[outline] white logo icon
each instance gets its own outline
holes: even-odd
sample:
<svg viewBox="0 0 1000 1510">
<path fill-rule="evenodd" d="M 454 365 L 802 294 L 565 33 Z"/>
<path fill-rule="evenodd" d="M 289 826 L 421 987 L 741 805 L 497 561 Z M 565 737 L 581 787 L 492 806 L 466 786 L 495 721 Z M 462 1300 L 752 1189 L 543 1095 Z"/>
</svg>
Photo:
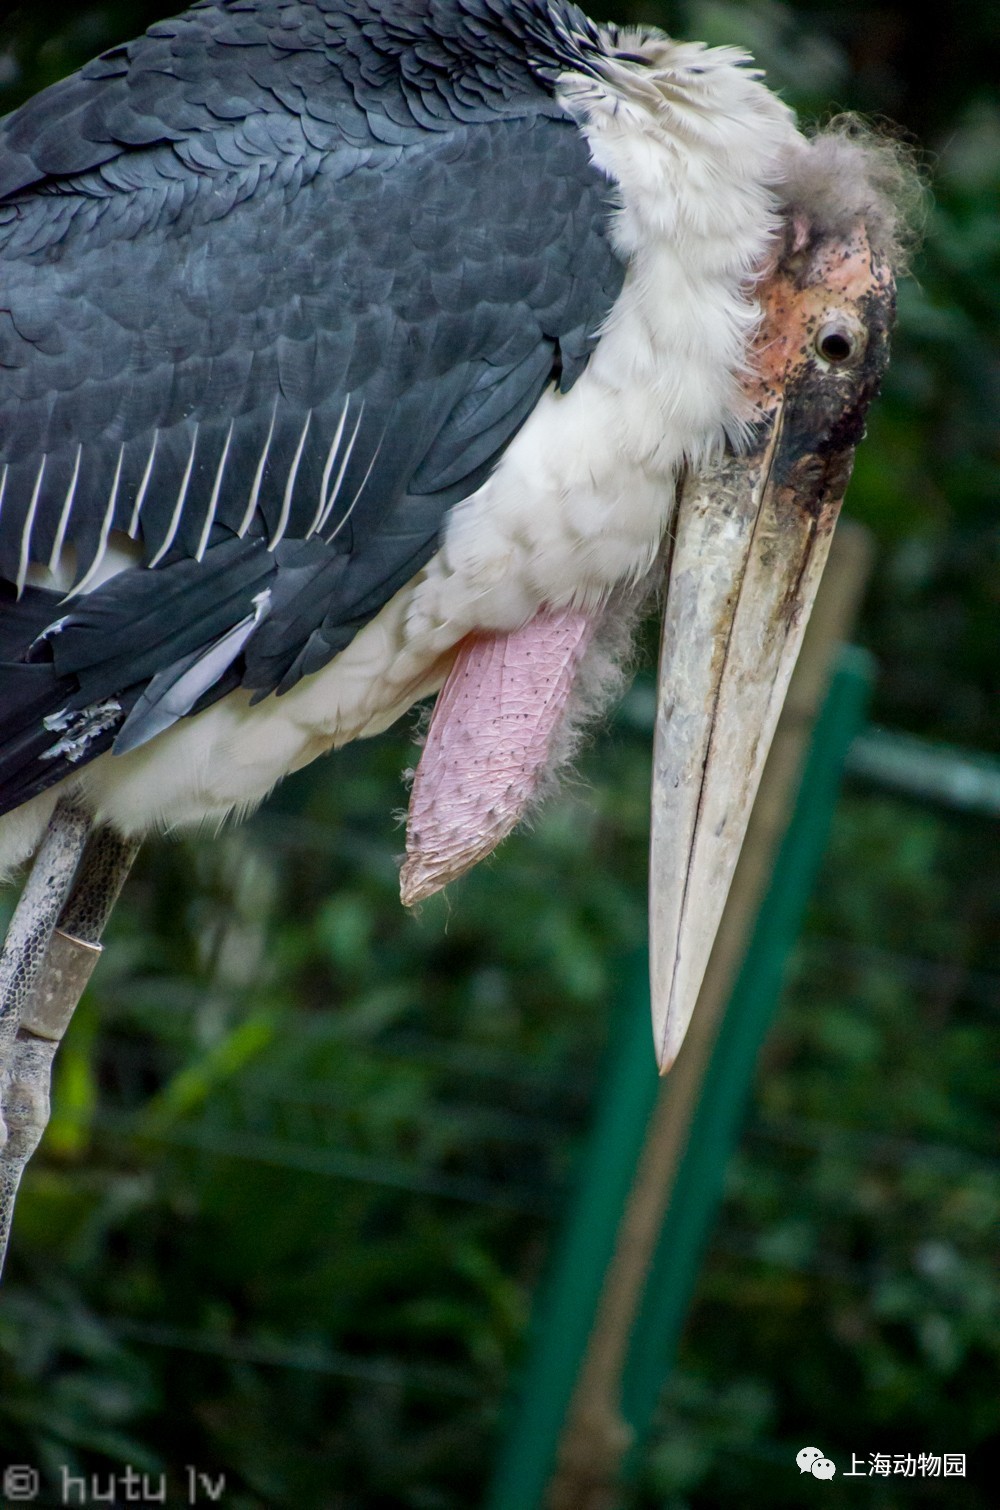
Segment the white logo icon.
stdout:
<svg viewBox="0 0 1000 1510">
<path fill-rule="evenodd" d="M 810 1473 L 814 1476 L 821 1479 L 832 1479 L 836 1472 L 835 1464 L 825 1456 L 821 1449 L 814 1447 L 805 1447 L 798 1452 L 796 1460 L 801 1473 Z"/>
<path fill-rule="evenodd" d="M 9 1502 L 21 1502 L 34 1500 L 40 1494 L 40 1479 L 37 1470 L 27 1465 L 13 1464 L 6 1467 L 2 1477 L 2 1493 Z"/>
</svg>

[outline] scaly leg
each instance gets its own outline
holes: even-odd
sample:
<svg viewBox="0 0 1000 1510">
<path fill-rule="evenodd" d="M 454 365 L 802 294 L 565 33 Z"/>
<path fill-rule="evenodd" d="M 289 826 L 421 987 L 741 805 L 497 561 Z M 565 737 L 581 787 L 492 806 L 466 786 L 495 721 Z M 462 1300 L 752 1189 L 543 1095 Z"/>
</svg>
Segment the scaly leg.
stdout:
<svg viewBox="0 0 1000 1510">
<path fill-rule="evenodd" d="M 121 839 L 107 828 L 90 835 L 90 818 L 67 802 L 58 804 L 13 917 L 0 961 L 0 1156 L 0 1272 L 6 1252 L 16 1195 L 24 1168 L 40 1140 L 49 1119 L 51 1069 L 55 1053 L 100 954 L 99 939 L 138 850 L 138 842 Z"/>
</svg>

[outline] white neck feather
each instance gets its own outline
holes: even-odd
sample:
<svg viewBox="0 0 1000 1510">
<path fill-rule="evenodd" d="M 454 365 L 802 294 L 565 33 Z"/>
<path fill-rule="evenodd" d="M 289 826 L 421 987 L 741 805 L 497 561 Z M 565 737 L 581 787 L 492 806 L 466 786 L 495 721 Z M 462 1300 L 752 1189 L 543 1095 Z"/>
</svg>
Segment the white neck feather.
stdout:
<svg viewBox="0 0 1000 1510">
<path fill-rule="evenodd" d="M 557 95 L 587 138 L 594 162 L 616 186 L 621 199 L 612 234 L 629 267 L 623 292 L 595 357 L 607 377 L 616 359 L 627 365 L 629 379 L 634 382 L 636 354 L 645 354 L 650 378 L 669 389 L 671 373 L 688 387 L 687 396 L 663 392 L 668 413 L 681 401 L 688 462 L 698 463 L 729 433 L 738 432 L 749 414 L 737 380 L 758 313 L 749 282 L 765 261 L 778 224 L 777 186 L 802 142 L 789 109 L 765 87 L 747 55 L 735 49 L 676 42 L 655 32 L 608 36 L 608 55 L 593 71 L 564 74 Z M 692 404 L 691 379 L 699 381 L 701 399 Z M 635 340 L 637 321 L 646 340 Z"/>
</svg>

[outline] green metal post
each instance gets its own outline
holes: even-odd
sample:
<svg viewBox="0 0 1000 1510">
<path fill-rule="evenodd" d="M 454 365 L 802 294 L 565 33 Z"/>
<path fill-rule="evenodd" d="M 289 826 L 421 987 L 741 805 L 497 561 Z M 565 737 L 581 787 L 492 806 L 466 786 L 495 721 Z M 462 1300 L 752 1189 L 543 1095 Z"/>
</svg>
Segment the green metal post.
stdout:
<svg viewBox="0 0 1000 1510">
<path fill-rule="evenodd" d="M 633 1333 L 623 1379 L 622 1410 L 633 1431 L 632 1465 L 650 1424 L 663 1383 L 672 1366 L 706 1241 L 722 1197 L 726 1167 L 740 1130 L 753 1081 L 757 1057 L 777 1007 L 786 968 L 823 856 L 850 745 L 863 726 L 874 679 L 873 663 L 866 653 L 849 646 L 842 651 L 825 703 L 815 726 L 790 824 L 780 847 L 772 877 L 705 1076 L 684 1155 L 681 1160 Z"/>
<path fill-rule="evenodd" d="M 649 1014 L 648 961 L 644 950 L 627 963 L 602 1092 L 571 1209 L 534 1319 L 522 1387 L 486 1503 L 487 1510 L 534 1510 L 543 1504 L 545 1489 L 553 1471 L 559 1439 L 579 1373 L 628 1194 L 659 1087 L 652 1048 Z"/>
</svg>

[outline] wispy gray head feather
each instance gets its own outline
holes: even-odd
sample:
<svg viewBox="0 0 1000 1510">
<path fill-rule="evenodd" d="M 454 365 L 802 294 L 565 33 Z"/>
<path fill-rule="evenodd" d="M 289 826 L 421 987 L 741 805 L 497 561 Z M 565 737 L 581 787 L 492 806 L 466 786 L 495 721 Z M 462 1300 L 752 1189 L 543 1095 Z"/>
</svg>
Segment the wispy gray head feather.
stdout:
<svg viewBox="0 0 1000 1510">
<path fill-rule="evenodd" d="M 804 141 L 800 149 L 791 157 L 780 193 L 790 214 L 800 213 L 830 235 L 846 234 L 859 219 L 863 221 L 874 250 L 889 262 L 897 276 L 903 273 L 922 230 L 926 204 L 926 191 L 913 149 L 856 117 L 845 114 L 837 116 Z"/>
</svg>

